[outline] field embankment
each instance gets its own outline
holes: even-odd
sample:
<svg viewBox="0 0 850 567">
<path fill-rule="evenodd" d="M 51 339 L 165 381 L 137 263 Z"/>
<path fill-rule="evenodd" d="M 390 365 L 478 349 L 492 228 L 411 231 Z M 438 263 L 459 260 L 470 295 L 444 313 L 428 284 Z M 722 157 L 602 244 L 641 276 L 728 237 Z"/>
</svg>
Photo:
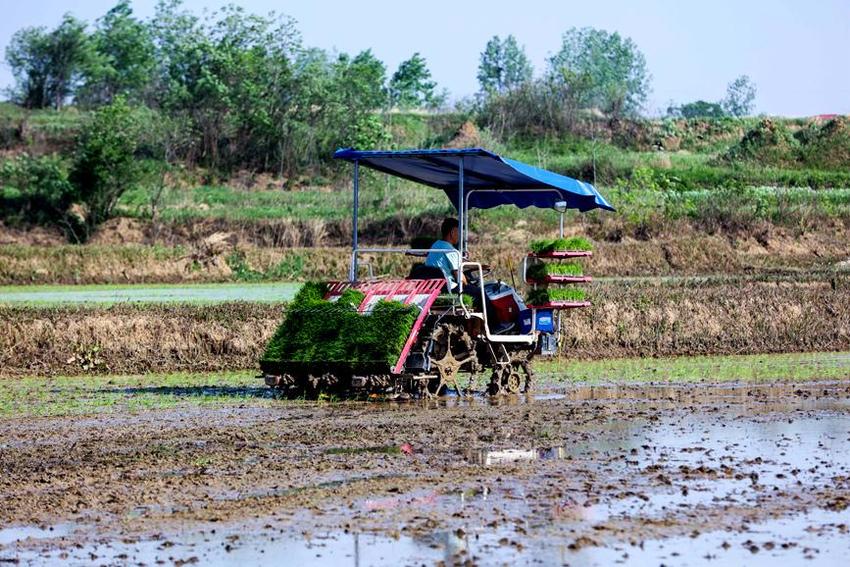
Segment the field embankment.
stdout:
<svg viewBox="0 0 850 567">
<path fill-rule="evenodd" d="M 52 246 L 0 245 L 0 285 L 74 284 L 193 283 L 239 281 L 298 281 L 341 278 L 347 275 L 351 249 L 344 247 L 308 247 L 286 248 L 259 247 L 242 243 L 234 233 L 220 233 L 191 244 L 172 246 L 148 246 L 137 244 L 58 245 Z M 626 238 L 618 242 L 597 241 L 594 256 L 587 266 L 587 272 L 597 276 L 669 276 L 682 275 L 832 272 L 843 267 L 850 256 L 845 231 L 837 230 L 809 232 L 799 236 L 778 230 L 765 235 L 733 237 L 695 233 L 641 240 Z M 499 245 L 471 245 L 472 257 L 493 266 L 497 277 L 510 281 L 512 268 L 515 279 L 530 236 L 524 233 Z M 397 254 L 366 257 L 377 274 L 406 275 L 415 259 Z"/>
<path fill-rule="evenodd" d="M 599 282 L 589 288 L 594 307 L 569 313 L 564 317 L 565 355 L 585 359 L 640 356 L 659 356 L 850 350 L 850 282 L 844 277 L 803 282 L 766 282 L 742 280 Z M 211 371 L 255 368 L 261 350 L 281 319 L 284 305 L 240 302 L 214 305 L 117 305 L 105 307 L 0 307 L 0 373 L 7 375 L 44 375 L 98 373 L 134 373 L 154 371 Z"/>
</svg>

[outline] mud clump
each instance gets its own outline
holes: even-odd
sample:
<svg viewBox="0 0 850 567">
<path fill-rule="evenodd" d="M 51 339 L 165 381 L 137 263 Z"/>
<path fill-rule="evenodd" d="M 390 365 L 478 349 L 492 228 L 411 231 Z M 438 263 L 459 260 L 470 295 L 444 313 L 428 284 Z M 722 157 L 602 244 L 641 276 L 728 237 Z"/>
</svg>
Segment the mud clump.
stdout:
<svg viewBox="0 0 850 567">
<path fill-rule="evenodd" d="M 107 221 L 100 226 L 90 240 L 90 243 L 96 245 L 115 245 L 138 244 L 147 244 L 148 238 L 145 232 L 146 224 L 140 220 L 123 217 L 117 217 Z"/>
<path fill-rule="evenodd" d="M 481 133 L 475 124 L 471 121 L 466 121 L 461 126 L 449 142 L 444 146 L 447 148 L 457 149 L 464 148 L 477 147 L 481 146 Z"/>
</svg>

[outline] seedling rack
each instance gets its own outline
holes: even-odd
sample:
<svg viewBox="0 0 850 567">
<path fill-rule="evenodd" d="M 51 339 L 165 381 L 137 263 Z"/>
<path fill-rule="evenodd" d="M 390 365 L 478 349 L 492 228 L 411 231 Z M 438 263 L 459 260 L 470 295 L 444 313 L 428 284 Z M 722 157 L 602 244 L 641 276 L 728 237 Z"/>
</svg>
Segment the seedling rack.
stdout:
<svg viewBox="0 0 850 567">
<path fill-rule="evenodd" d="M 584 258 L 592 257 L 592 251 L 580 250 L 557 250 L 538 253 L 530 252 L 523 261 L 523 280 L 534 289 L 539 287 L 547 288 L 549 284 L 560 285 L 580 284 L 592 282 L 592 277 L 586 276 L 548 274 L 541 278 L 533 278 L 528 273 L 529 262 L 557 259 Z M 529 305 L 528 307 L 534 309 L 545 309 L 560 310 L 588 307 L 592 304 L 588 301 L 575 301 L 551 300 L 542 304 Z"/>
</svg>

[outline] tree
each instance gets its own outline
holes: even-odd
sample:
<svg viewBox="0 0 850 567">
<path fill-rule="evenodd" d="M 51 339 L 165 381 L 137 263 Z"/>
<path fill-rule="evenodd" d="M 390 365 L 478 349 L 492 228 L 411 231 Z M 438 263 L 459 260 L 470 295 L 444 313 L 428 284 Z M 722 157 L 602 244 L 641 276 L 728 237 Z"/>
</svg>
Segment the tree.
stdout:
<svg viewBox="0 0 850 567">
<path fill-rule="evenodd" d="M 154 46 L 149 29 L 145 24 L 134 18 L 129 0 L 121 0 L 98 21 L 96 30 L 92 37 L 93 45 L 96 57 L 87 76 L 79 98 L 90 104 L 108 103 L 118 94 L 137 100 L 142 100 L 146 86 L 151 82 L 155 65 L 154 54 Z"/>
<path fill-rule="evenodd" d="M 435 93 L 436 84 L 431 78 L 431 74 L 427 67 L 426 61 L 417 51 L 407 60 L 402 62 L 397 70 L 393 75 L 389 83 L 390 100 L 393 105 L 404 108 L 421 107 L 435 107 L 442 104 L 444 97 Z"/>
<path fill-rule="evenodd" d="M 51 100 L 47 87 L 49 75 L 51 71 L 48 53 L 49 47 L 49 40 L 48 35 L 44 28 L 29 27 L 19 30 L 13 36 L 5 52 L 6 60 L 12 71 L 16 84 L 11 93 L 12 99 L 29 108 L 43 108 L 49 105 Z"/>
<path fill-rule="evenodd" d="M 137 111 L 128 104 L 124 97 L 118 95 L 112 103 L 97 110 L 79 135 L 69 178 L 75 189 L 80 202 L 86 206 L 85 233 L 81 239 L 85 239 L 95 227 L 111 217 L 120 196 L 140 180 L 141 168 L 136 155 L 144 125 Z"/>
<path fill-rule="evenodd" d="M 518 45 L 513 35 L 509 35 L 504 41 L 498 36 L 493 36 L 488 42 L 484 50 L 481 54 L 477 78 L 484 94 L 503 93 L 531 80 L 533 69 L 527 57 L 523 48 Z"/>
<path fill-rule="evenodd" d="M 643 106 L 650 90 L 650 78 L 644 56 L 633 41 L 618 34 L 592 28 L 572 28 L 563 35 L 561 49 L 549 59 L 549 76 L 573 91 L 573 98 L 582 106 L 599 108 L 606 112 L 614 114 L 637 114 Z"/>
<path fill-rule="evenodd" d="M 386 65 L 374 56 L 369 49 L 352 58 L 346 54 L 341 54 L 334 66 L 335 86 L 347 106 L 373 110 L 383 108 L 387 101 L 387 94 L 385 86 L 386 78 Z"/>
<path fill-rule="evenodd" d="M 689 103 L 687 103 L 677 107 L 672 105 L 668 108 L 668 115 L 678 117 L 689 119 L 694 118 L 721 118 L 728 115 L 720 103 L 699 100 Z"/>
<path fill-rule="evenodd" d="M 725 99 L 721 103 L 725 111 L 732 116 L 739 117 L 750 115 L 754 109 L 754 101 L 757 93 L 756 86 L 747 75 L 742 75 L 728 85 Z"/>
<path fill-rule="evenodd" d="M 75 89 L 83 75 L 93 60 L 92 44 L 86 32 L 86 25 L 67 13 L 58 27 L 49 32 L 42 28 L 25 28 L 15 33 L 6 51 L 6 59 L 16 80 L 16 86 L 13 90 L 13 99 L 30 108 L 43 108 L 51 105 L 60 110 L 66 100 L 74 94 Z"/>
</svg>

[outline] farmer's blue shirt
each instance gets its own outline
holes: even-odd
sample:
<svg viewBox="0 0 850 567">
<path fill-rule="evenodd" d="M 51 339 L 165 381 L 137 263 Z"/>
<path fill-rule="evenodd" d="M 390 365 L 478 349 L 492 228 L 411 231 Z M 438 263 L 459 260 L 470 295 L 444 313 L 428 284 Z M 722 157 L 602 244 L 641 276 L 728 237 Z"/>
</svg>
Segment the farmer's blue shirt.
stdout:
<svg viewBox="0 0 850 567">
<path fill-rule="evenodd" d="M 454 253 L 436 253 L 432 252 L 426 257 L 425 264 L 427 266 L 440 268 L 451 285 L 452 290 L 457 286 L 456 276 L 460 264 L 460 255 L 456 248 L 448 242 L 443 240 L 438 240 L 431 246 L 431 250 L 441 250 L 454 251 Z"/>
</svg>

